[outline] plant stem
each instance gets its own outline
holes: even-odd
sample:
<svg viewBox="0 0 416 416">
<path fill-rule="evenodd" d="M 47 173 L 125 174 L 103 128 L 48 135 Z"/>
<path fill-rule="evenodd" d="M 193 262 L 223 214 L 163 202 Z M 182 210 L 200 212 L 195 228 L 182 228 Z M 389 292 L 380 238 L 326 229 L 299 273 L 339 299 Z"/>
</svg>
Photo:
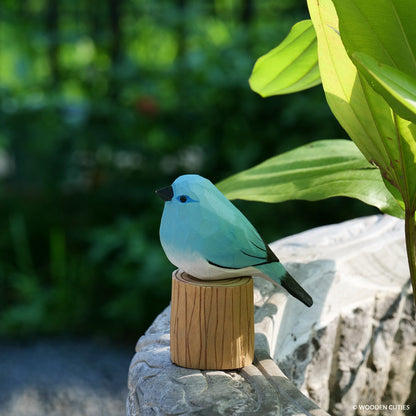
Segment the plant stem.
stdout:
<svg viewBox="0 0 416 416">
<path fill-rule="evenodd" d="M 416 232 L 415 215 L 415 211 L 413 210 L 406 209 L 405 214 L 405 229 L 406 245 L 410 274 L 413 290 L 413 295 L 416 303 Z"/>
</svg>

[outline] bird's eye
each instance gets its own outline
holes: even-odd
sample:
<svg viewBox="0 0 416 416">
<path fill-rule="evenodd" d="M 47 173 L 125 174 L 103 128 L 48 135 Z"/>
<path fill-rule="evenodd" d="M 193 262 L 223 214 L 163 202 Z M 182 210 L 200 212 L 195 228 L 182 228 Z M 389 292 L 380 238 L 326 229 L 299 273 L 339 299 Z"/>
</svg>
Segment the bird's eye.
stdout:
<svg viewBox="0 0 416 416">
<path fill-rule="evenodd" d="M 195 200 L 191 197 L 185 194 L 183 194 L 178 196 L 177 195 L 176 200 L 184 204 L 190 203 L 194 203 L 199 201 Z"/>
</svg>

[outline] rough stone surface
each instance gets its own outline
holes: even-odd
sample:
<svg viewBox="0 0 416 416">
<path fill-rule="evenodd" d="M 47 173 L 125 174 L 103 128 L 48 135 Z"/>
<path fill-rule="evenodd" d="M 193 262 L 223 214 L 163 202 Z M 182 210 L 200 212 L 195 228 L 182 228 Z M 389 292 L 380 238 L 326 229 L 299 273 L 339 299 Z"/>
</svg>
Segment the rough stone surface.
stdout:
<svg viewBox="0 0 416 416">
<path fill-rule="evenodd" d="M 0 416 L 118 416 L 125 415 L 125 402 L 127 395 L 127 383 L 126 376 L 132 351 L 126 348 L 112 346 L 89 340 L 50 340 L 19 341 L 8 342 L 3 340 L 0 344 Z"/>
<path fill-rule="evenodd" d="M 224 414 L 323 415 L 325 410 L 334 415 L 403 415 L 416 414 L 416 379 L 415 372 L 416 338 L 414 302 L 410 291 L 409 278 L 404 242 L 403 221 L 387 216 L 372 216 L 335 225 L 317 228 L 279 241 L 272 245 L 287 268 L 314 297 L 314 306 L 308 309 L 295 299 L 287 296 L 283 289 L 277 289 L 263 279 L 255 278 L 255 306 L 256 356 L 258 361 L 242 370 L 234 372 L 204 372 L 176 367 L 169 360 L 169 307 L 164 311 L 139 341 L 130 367 L 128 409 L 128 415 Z M 402 411 L 399 406 L 409 406 L 410 410 Z M 301 392 L 312 399 L 317 405 L 307 399 Z"/>
<path fill-rule="evenodd" d="M 207 415 L 237 414 L 255 409 L 258 405 L 255 392 L 238 372 L 204 371 L 182 368 L 172 364 L 170 360 L 169 335 L 169 328 L 170 308 L 167 308 L 156 320 L 144 336 L 140 338 L 136 348 L 138 352 L 132 360 L 129 375 L 129 385 L 130 393 L 127 406 L 129 415 L 161 415 L 194 414 Z"/>
<path fill-rule="evenodd" d="M 168 307 L 155 321 L 144 336 L 140 338 L 136 348 L 137 352 L 131 363 L 129 374 L 129 394 L 127 402 L 127 414 L 131 416 L 176 415 L 201 415 L 206 416 L 227 415 L 242 415 L 249 416 L 261 414 L 265 416 L 290 415 L 323 416 L 327 413 L 320 413 L 317 405 L 311 402 L 298 391 L 293 384 L 288 381 L 282 373 L 274 374 L 274 362 L 271 371 L 260 371 L 261 365 L 250 365 L 238 371 L 202 371 L 178 367 L 170 362 L 169 337 L 169 326 L 170 308 Z M 265 376 L 266 372 L 270 376 L 270 381 Z M 261 363 L 267 366 L 267 359 Z"/>
<path fill-rule="evenodd" d="M 373 216 L 336 225 L 320 228 L 279 241 L 273 245 L 292 273 L 304 281 L 304 285 L 313 295 L 316 304 L 307 315 L 289 298 L 283 314 L 277 315 L 273 331 L 276 342 L 271 354 L 288 377 L 306 394 L 332 415 L 402 415 L 407 414 L 396 407 L 408 405 L 416 414 L 416 401 L 410 396 L 413 379 L 415 375 L 416 337 L 414 300 L 411 291 L 404 240 L 403 222 L 389 216 Z"/>
</svg>

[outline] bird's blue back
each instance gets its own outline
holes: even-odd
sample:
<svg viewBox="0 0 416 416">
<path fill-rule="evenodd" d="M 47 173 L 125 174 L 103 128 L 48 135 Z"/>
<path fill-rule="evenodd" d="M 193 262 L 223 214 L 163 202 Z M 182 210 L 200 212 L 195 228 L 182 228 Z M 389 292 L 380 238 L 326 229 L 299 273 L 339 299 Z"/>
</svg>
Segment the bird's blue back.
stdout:
<svg viewBox="0 0 416 416">
<path fill-rule="evenodd" d="M 286 270 L 249 221 L 210 181 L 197 175 L 183 175 L 176 179 L 172 186 L 160 191 L 165 203 L 160 230 L 160 239 L 165 252 L 172 263 L 193 275 L 202 279 L 223 278 L 230 276 L 238 276 L 242 273 L 254 273 L 258 270 L 263 277 L 269 278 L 275 283 L 281 284 L 287 291 L 308 306 L 313 304 L 312 298 L 296 281 Z"/>
<path fill-rule="evenodd" d="M 226 268 L 241 268 L 263 263 L 266 257 L 266 246 L 259 234 L 251 223 L 210 181 L 197 175 L 182 175 L 172 185 L 174 193 L 172 201 L 166 202 L 162 220 L 161 239 L 166 244 L 175 244 L 177 249 L 192 250 L 199 253 L 210 263 Z M 189 200 L 185 203 L 180 202 L 180 196 L 186 196 Z"/>
</svg>

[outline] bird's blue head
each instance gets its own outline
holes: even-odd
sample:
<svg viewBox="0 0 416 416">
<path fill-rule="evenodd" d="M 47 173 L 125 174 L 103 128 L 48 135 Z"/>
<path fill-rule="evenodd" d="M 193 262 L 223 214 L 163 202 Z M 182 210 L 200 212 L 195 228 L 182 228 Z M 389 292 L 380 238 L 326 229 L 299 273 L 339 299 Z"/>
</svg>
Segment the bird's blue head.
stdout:
<svg viewBox="0 0 416 416">
<path fill-rule="evenodd" d="M 198 175 L 191 174 L 187 175 L 182 175 L 175 180 L 172 185 L 156 191 L 157 195 L 161 197 L 165 202 L 177 205 L 186 204 L 199 203 L 207 191 L 211 192 L 215 189 L 216 190 L 215 186 L 208 180 Z"/>
<path fill-rule="evenodd" d="M 162 223 L 167 224 L 170 230 L 176 229 L 176 227 L 183 228 L 185 224 L 201 224 L 219 216 L 223 219 L 233 215 L 235 207 L 231 203 L 216 187 L 212 182 L 198 175 L 192 174 L 179 176 L 171 185 L 155 192 L 165 201 L 165 205 L 163 213 Z"/>
</svg>

